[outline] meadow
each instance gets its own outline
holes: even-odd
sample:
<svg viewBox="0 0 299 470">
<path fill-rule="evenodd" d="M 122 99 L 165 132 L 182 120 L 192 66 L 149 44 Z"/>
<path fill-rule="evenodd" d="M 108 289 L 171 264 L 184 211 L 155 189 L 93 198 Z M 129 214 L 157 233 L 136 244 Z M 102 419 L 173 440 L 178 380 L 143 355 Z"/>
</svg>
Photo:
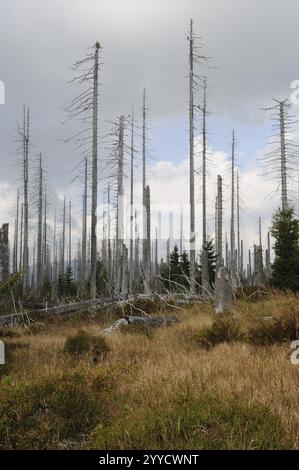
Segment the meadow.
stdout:
<svg viewBox="0 0 299 470">
<path fill-rule="evenodd" d="M 118 316 L 112 312 L 83 312 L 47 320 L 37 319 L 30 326 L 1 329 L 0 336 L 6 347 L 6 364 L 0 367 L 0 449 L 299 449 L 299 365 L 292 364 L 290 343 L 298 337 L 299 313 L 299 295 L 274 292 L 258 299 L 238 297 L 234 314 L 216 316 L 210 303 L 200 303 L 183 309 L 171 308 L 163 314 L 176 315 L 180 322 L 172 326 L 150 329 L 133 326 L 103 336 L 100 331 Z"/>
</svg>

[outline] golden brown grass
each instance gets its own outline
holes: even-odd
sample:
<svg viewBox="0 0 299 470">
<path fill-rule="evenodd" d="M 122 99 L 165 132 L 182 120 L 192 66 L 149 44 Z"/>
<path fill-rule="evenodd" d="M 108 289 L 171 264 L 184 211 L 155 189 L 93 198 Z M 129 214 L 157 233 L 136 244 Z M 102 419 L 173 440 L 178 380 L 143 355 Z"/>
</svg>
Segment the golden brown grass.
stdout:
<svg viewBox="0 0 299 470">
<path fill-rule="evenodd" d="M 208 350 L 201 348 L 194 338 L 202 328 L 211 325 L 215 317 L 211 305 L 204 304 L 176 312 L 181 321 L 174 326 L 157 329 L 149 336 L 138 333 L 116 332 L 106 338 L 110 350 L 103 362 L 103 368 L 112 372 L 114 391 L 114 399 L 108 402 L 106 412 L 110 422 L 110 432 L 115 422 L 122 421 L 125 411 L 137 416 L 141 409 L 145 414 L 153 404 L 163 407 L 167 403 L 175 403 L 180 396 L 189 397 L 212 396 L 226 403 L 229 398 L 236 401 L 240 400 L 247 405 L 264 405 L 280 420 L 287 447 L 299 449 L 299 366 L 292 365 L 289 358 L 291 350 L 288 343 L 276 344 L 269 346 L 256 346 L 242 341 L 229 344 L 219 344 Z M 4 338 L 7 344 L 20 344 L 19 348 L 14 347 L 9 357 L 7 376 L 3 376 L 0 383 L 0 388 L 10 380 L 16 383 L 20 381 L 34 382 L 38 378 L 50 378 L 66 372 L 77 366 L 76 360 L 63 352 L 65 341 L 68 336 L 73 335 L 82 327 L 82 318 L 77 324 L 74 320 L 47 324 L 36 334 L 23 334 L 10 338 Z M 286 296 L 277 293 L 268 298 L 255 302 L 238 300 L 235 311 L 235 317 L 244 329 L 249 328 L 253 321 L 260 317 L 293 314 L 299 319 L 299 307 L 298 296 L 290 294 Z M 74 447 L 82 446 L 91 447 L 99 445 L 99 434 L 103 433 L 102 424 L 103 419 L 99 416 L 97 425 L 92 433 L 89 428 L 87 435 L 76 435 Z M 101 326 L 95 317 L 84 325 L 84 330 L 93 335 L 100 334 Z M 85 374 L 94 376 L 95 366 L 88 355 L 79 361 L 84 366 Z M 114 447 L 125 444 L 115 438 Z M 247 443 L 243 448 L 255 448 Z M 188 437 L 184 446 L 188 448 Z"/>
</svg>

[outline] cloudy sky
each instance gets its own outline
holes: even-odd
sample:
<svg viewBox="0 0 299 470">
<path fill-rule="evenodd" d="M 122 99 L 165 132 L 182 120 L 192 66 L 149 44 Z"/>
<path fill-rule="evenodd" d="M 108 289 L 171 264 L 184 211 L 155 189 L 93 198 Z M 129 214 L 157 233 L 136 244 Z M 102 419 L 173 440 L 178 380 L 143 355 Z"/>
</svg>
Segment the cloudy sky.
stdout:
<svg viewBox="0 0 299 470">
<path fill-rule="evenodd" d="M 5 83 L 6 101 L 0 108 L 0 221 L 11 221 L 13 216 L 13 202 L 20 172 L 16 165 L 16 121 L 20 119 L 23 103 L 30 105 L 32 116 L 32 166 L 36 154 L 42 151 L 47 164 L 47 175 L 55 202 L 65 194 L 76 198 L 80 193 L 80 186 L 70 185 L 73 176 L 71 172 L 78 158 L 70 145 L 63 143 L 70 130 L 62 123 L 65 117 L 63 109 L 75 92 L 67 83 L 72 77 L 70 67 L 73 62 L 83 57 L 87 49 L 99 40 L 102 46 L 102 61 L 100 101 L 100 132 L 103 137 L 107 131 L 107 120 L 121 114 L 128 115 L 133 104 L 139 120 L 143 86 L 147 88 L 151 120 L 152 155 L 150 176 L 153 202 L 188 202 L 188 177 L 187 102 L 188 44 L 186 38 L 190 18 L 193 18 L 195 31 L 202 38 L 204 54 L 211 57 L 211 67 L 200 71 L 207 76 L 209 87 L 208 99 L 211 113 L 208 124 L 209 131 L 210 167 L 209 200 L 212 209 L 214 203 L 215 177 L 221 171 L 226 176 L 232 126 L 236 128 L 238 160 L 241 174 L 242 222 L 244 236 L 250 245 L 255 237 L 258 215 L 262 216 L 267 227 L 271 211 L 279 201 L 269 195 L 276 186 L 263 179 L 261 170 L 257 166 L 257 156 L 264 152 L 269 131 L 269 116 L 260 109 L 271 105 L 272 98 L 288 98 L 291 92 L 290 83 L 299 78 L 299 38 L 298 31 L 299 3 L 295 0 L 274 1 L 266 0 L 108 0 L 1 0 L 0 33 L 0 79 Z M 200 179 L 196 198 L 200 201 Z M 105 158 L 105 151 L 101 143 L 100 154 Z M 210 211 L 210 231 L 214 228 Z M 200 92 L 197 98 L 200 104 Z"/>
</svg>

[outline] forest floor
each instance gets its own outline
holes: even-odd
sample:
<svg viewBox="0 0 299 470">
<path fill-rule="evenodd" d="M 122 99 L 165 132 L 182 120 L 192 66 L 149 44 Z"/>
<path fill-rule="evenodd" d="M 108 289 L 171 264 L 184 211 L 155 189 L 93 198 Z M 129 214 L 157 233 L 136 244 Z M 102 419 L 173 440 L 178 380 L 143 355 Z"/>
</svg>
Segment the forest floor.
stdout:
<svg viewBox="0 0 299 470">
<path fill-rule="evenodd" d="M 0 449 L 249 449 L 299 449 L 299 366 L 291 362 L 291 341 L 296 338 L 299 319 L 299 296 L 274 293 L 257 301 L 237 300 L 233 319 L 226 315 L 216 320 L 211 304 L 199 304 L 186 309 L 176 309 L 175 313 L 180 321 L 172 326 L 153 329 L 132 326 L 103 337 L 99 331 L 115 319 L 114 315 L 82 313 L 56 318 L 27 328 L 1 329 L 0 336 L 6 347 L 6 364 L 0 367 Z M 165 313 L 173 316 L 174 310 Z M 259 317 L 274 317 L 263 320 Z"/>
</svg>

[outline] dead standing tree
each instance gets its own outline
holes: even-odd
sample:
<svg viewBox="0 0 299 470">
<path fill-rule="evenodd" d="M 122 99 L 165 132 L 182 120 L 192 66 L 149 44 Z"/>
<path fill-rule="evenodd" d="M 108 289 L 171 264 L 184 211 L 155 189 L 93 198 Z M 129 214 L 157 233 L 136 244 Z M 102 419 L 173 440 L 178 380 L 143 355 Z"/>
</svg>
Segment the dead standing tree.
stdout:
<svg viewBox="0 0 299 470">
<path fill-rule="evenodd" d="M 110 205 L 110 190 L 112 187 L 115 191 L 115 205 L 116 209 L 115 220 L 115 252 L 113 270 L 114 285 L 117 293 L 124 293 L 123 290 L 127 291 L 127 287 L 128 279 L 126 279 L 127 268 L 125 265 L 127 261 L 126 248 L 124 244 L 125 233 L 124 232 L 124 180 L 126 176 L 125 170 L 127 165 L 127 160 L 126 155 L 130 150 L 125 144 L 125 132 L 127 125 L 127 121 L 124 116 L 120 116 L 113 121 L 109 122 L 111 128 L 109 133 L 106 137 L 108 154 L 105 170 L 109 178 L 108 195 L 108 204 Z M 110 239 L 110 207 L 108 208 L 108 236 Z M 111 254 L 110 240 L 108 247 Z"/>
<path fill-rule="evenodd" d="M 22 155 L 23 191 L 22 214 L 22 219 L 21 230 L 22 234 L 21 239 L 22 248 L 20 251 L 20 266 L 23 276 L 23 294 L 25 294 L 29 285 L 29 205 L 28 198 L 29 190 L 28 192 L 29 176 L 29 150 L 30 146 L 29 141 L 30 117 L 29 108 L 24 105 L 23 110 L 23 120 L 22 125 L 18 125 L 18 140 L 22 146 Z"/>
<path fill-rule="evenodd" d="M 97 258 L 97 202 L 98 180 L 98 107 L 99 85 L 99 77 L 100 67 L 99 54 L 101 47 L 99 42 L 96 42 L 92 52 L 88 53 L 85 58 L 75 63 L 72 68 L 73 71 L 76 75 L 71 83 L 78 86 L 85 86 L 84 91 L 80 93 L 74 98 L 66 109 L 67 115 L 67 121 L 71 119 L 78 118 L 85 124 L 85 128 L 67 140 L 68 141 L 72 140 L 76 142 L 79 148 L 84 150 L 81 154 L 83 161 L 88 157 L 91 161 L 91 235 L 90 258 L 90 295 L 92 298 L 96 297 L 96 280 Z"/>
<path fill-rule="evenodd" d="M 201 256 L 202 260 L 202 279 L 203 295 L 208 295 L 211 289 L 209 275 L 209 265 L 207 245 L 207 212 L 206 187 L 207 165 L 207 131 L 206 127 L 207 109 L 207 86 L 206 77 L 203 77 L 203 104 L 200 108 L 202 112 L 202 252 Z"/>
<path fill-rule="evenodd" d="M 272 107 L 265 109 L 265 111 L 270 111 L 272 114 L 271 118 L 272 122 L 272 126 L 274 134 L 269 137 L 268 144 L 271 150 L 260 159 L 265 170 L 265 174 L 272 179 L 278 180 L 278 190 L 280 187 L 281 199 L 281 208 L 284 210 L 288 208 L 291 191 L 290 184 L 297 168 L 298 147 L 294 142 L 292 137 L 293 127 L 297 122 L 291 114 L 291 105 L 288 99 L 279 101 L 274 99 L 276 104 Z"/>
<path fill-rule="evenodd" d="M 136 151 L 135 146 L 135 127 L 134 114 L 134 110 L 132 107 L 131 122 L 131 133 L 130 156 L 130 255 L 129 253 L 130 260 L 129 279 L 129 283 L 130 293 L 134 292 L 133 291 L 134 279 L 134 175 L 135 155 Z"/>
<path fill-rule="evenodd" d="M 194 155 L 195 113 L 195 93 L 198 91 L 199 85 L 203 78 L 197 74 L 195 70 L 196 65 L 200 64 L 207 59 L 207 58 L 200 54 L 199 38 L 193 33 L 193 21 L 191 18 L 190 23 L 190 29 L 187 38 L 189 45 L 189 182 L 190 188 L 189 192 L 190 198 L 190 291 L 194 294 L 196 290 L 196 282 L 195 278 L 196 274 L 196 248 L 195 250 L 196 242 L 195 219 L 195 195 L 194 172 Z"/>
<path fill-rule="evenodd" d="M 235 245 L 235 132 L 233 128 L 232 135 L 231 160 L 231 209 L 230 232 L 230 271 L 233 282 L 235 284 L 236 274 L 236 268 Z"/>
<path fill-rule="evenodd" d="M 148 108 L 146 102 L 146 91 L 144 87 L 143 95 L 142 122 L 142 192 L 143 214 L 143 260 L 142 271 L 144 282 L 144 291 L 148 294 L 150 293 L 151 261 L 151 235 L 150 216 L 151 218 L 150 209 L 150 188 L 147 184 L 146 172 L 147 168 L 146 164 L 147 162 L 147 142 L 148 138 L 147 134 L 148 126 Z"/>
<path fill-rule="evenodd" d="M 18 270 L 18 247 L 19 227 L 19 198 L 20 200 L 19 193 L 19 187 L 17 193 L 16 212 L 15 225 L 14 232 L 14 236 L 13 255 L 13 273 L 16 273 Z"/>
</svg>

